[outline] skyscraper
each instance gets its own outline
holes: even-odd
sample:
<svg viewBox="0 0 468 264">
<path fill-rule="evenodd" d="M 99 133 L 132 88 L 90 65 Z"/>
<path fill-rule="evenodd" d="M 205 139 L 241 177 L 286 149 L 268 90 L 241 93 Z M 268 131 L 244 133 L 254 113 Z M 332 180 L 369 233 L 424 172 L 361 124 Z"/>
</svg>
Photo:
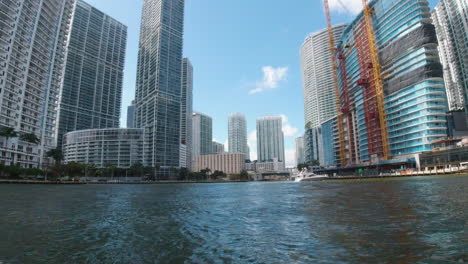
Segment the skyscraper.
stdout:
<svg viewBox="0 0 468 264">
<path fill-rule="evenodd" d="M 74 15 L 67 58 L 65 66 L 65 72 L 61 96 L 59 100 L 57 131 L 57 145 L 61 147 L 64 134 L 71 131 L 98 128 L 115 128 L 119 127 L 123 79 L 123 74 L 127 36 L 127 27 L 121 23 L 81 0 L 78 0 Z"/>
<path fill-rule="evenodd" d="M 127 120 L 126 124 L 127 128 L 135 128 L 134 116 L 135 114 L 135 102 L 136 101 L 132 100 L 131 105 L 127 107 Z"/>
<path fill-rule="evenodd" d="M 192 124 L 193 102 L 193 66 L 188 58 L 184 58 L 182 62 L 182 86 L 181 90 L 182 94 L 181 109 L 181 144 L 185 145 L 187 150 L 190 150 L 185 152 L 185 157 L 183 157 L 186 161 L 186 167 L 190 169 L 192 160 L 191 156 L 192 140 Z"/>
<path fill-rule="evenodd" d="M 249 152 L 247 142 L 247 125 L 246 120 L 244 115 L 240 113 L 235 113 L 229 116 L 228 125 L 228 140 L 229 152 L 234 153 L 241 153 L 245 154 L 245 159 L 249 159 Z"/>
<path fill-rule="evenodd" d="M 434 9 L 432 15 L 433 20 L 437 34 L 439 48 L 439 52 L 444 72 L 444 78 L 450 110 L 458 110 L 464 108 L 468 114 L 468 0 L 441 0 Z"/>
<path fill-rule="evenodd" d="M 374 0 L 369 3 L 372 10 L 372 24 L 375 34 L 375 43 L 380 67 L 372 62 L 370 42 L 362 11 L 344 31 L 337 49 L 339 86 L 342 97 L 341 110 L 345 125 L 342 137 L 346 140 L 346 158 L 348 164 L 364 162 L 377 163 L 390 157 L 410 158 L 413 154 L 432 149 L 431 142 L 447 136 L 446 112 L 447 104 L 442 70 L 437 49 L 437 40 L 434 27 L 431 22 L 428 1 L 406 0 L 395 2 L 384 0 Z M 382 80 L 374 75 L 376 68 L 380 68 Z M 379 100 L 381 94 L 378 86 L 383 88 L 383 101 Z M 412 11 L 408 11 L 410 6 Z"/>
<path fill-rule="evenodd" d="M 277 159 L 281 162 L 285 162 L 284 141 L 284 136 L 282 130 L 282 118 L 274 116 L 267 116 L 265 117 L 257 118 L 256 122 L 257 134 L 257 145 L 258 161 L 261 162 L 272 161 L 273 159 Z"/>
<path fill-rule="evenodd" d="M 136 127 L 145 129 L 144 166 L 161 167 L 160 173 L 167 175 L 171 172 L 170 168 L 179 167 L 181 110 L 182 51 L 183 41 L 184 9 L 184 0 L 145 0 L 143 6 L 138 59 L 135 103 L 136 101 L 135 118 Z"/>
<path fill-rule="evenodd" d="M 212 118 L 204 114 L 200 113 L 193 113 L 192 118 L 192 159 L 194 160 L 197 156 L 201 155 L 205 155 L 212 154 L 212 149 L 213 151 L 212 144 L 213 139 L 212 124 Z"/>
<path fill-rule="evenodd" d="M 27 1 L 0 1 L 1 16 L 0 21 L 0 126 L 11 128 L 22 134 L 33 134 L 41 141 L 37 144 L 32 144 L 23 141 L 18 138 L 0 138 L 2 153 L 0 157 L 0 162 L 9 165 L 18 163 L 23 167 L 36 167 L 41 165 L 46 151 L 55 146 L 55 126 L 57 101 L 63 76 L 63 69 L 75 0 L 29 0 Z"/>
<path fill-rule="evenodd" d="M 336 102 L 334 90 L 334 83 L 332 67 L 332 62 L 329 47 L 328 31 L 325 29 L 318 32 L 314 33 L 307 37 L 301 47 L 300 53 L 302 73 L 303 85 L 305 124 L 309 124 L 312 128 L 318 127 L 324 121 L 336 115 Z M 333 32 L 336 39 L 339 39 L 346 25 L 338 25 L 333 27 Z"/>
<path fill-rule="evenodd" d="M 212 154 L 217 154 L 226 152 L 225 151 L 224 144 L 214 141 L 212 143 Z"/>
<path fill-rule="evenodd" d="M 305 148 L 304 141 L 304 136 L 300 136 L 296 138 L 295 143 L 296 150 L 295 151 L 296 164 L 298 165 L 301 164 L 305 162 L 305 153 L 304 146 Z"/>
</svg>

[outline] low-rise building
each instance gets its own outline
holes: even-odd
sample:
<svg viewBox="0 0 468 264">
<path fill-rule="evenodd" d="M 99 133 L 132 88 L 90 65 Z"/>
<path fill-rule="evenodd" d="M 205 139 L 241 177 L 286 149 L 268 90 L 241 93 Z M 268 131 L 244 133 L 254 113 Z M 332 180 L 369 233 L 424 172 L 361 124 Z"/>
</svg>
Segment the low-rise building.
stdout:
<svg viewBox="0 0 468 264">
<path fill-rule="evenodd" d="M 63 149 L 65 163 L 74 162 L 85 164 L 92 164 L 99 168 L 114 166 L 118 168 L 128 168 L 137 163 L 143 163 L 143 146 L 144 130 L 136 128 L 129 129 L 119 128 L 111 128 L 107 129 L 92 129 L 75 131 L 65 134 Z"/>
<path fill-rule="evenodd" d="M 261 162 L 256 161 L 248 163 L 245 164 L 245 168 L 247 171 L 258 172 L 285 172 L 285 163 L 275 158 L 275 159 L 269 161 Z"/>
<path fill-rule="evenodd" d="M 244 163 L 245 153 L 220 153 L 218 154 L 204 155 L 196 156 L 194 162 L 194 171 L 200 171 L 207 168 L 211 170 L 212 172 L 217 171 L 221 171 L 229 175 L 236 174 L 240 174 L 245 168 Z"/>
</svg>

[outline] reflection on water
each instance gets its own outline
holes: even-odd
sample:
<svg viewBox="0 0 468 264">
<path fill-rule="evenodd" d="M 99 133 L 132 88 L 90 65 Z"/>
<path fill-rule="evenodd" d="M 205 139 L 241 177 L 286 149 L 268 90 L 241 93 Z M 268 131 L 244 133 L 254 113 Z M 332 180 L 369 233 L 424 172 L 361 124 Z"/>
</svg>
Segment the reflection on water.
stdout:
<svg viewBox="0 0 468 264">
<path fill-rule="evenodd" d="M 468 196 L 468 177 L 449 176 L 337 182 L 283 183 L 260 183 L 165 185 L 119 185 L 53 186 L 1 185 L 0 193 L 0 263 L 377 263 L 452 263 L 468 262 L 468 238 L 465 231 L 466 227 Z"/>
</svg>

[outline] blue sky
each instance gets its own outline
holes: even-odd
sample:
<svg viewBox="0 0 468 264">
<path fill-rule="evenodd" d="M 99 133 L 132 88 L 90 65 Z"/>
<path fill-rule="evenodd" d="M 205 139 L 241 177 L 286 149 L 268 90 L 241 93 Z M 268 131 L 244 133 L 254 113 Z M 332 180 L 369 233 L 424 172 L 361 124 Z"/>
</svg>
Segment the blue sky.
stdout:
<svg viewBox="0 0 468 264">
<path fill-rule="evenodd" d="M 230 113 L 239 112 L 246 114 L 248 124 L 249 142 L 252 156 L 256 157 L 255 118 L 266 115 L 284 115 L 284 124 L 286 157 L 288 165 L 293 165 L 294 155 L 294 138 L 303 133 L 304 121 L 301 73 L 300 68 L 299 49 L 306 36 L 312 32 L 323 29 L 326 24 L 321 0 L 186 0 L 185 15 L 184 56 L 190 59 L 194 67 L 194 110 L 202 112 L 213 117 L 213 138 L 222 143 L 227 142 L 227 118 Z M 142 0 L 86 0 L 92 5 L 128 26 L 128 37 L 124 81 L 121 125 L 126 126 L 126 108 L 134 97 L 139 34 Z M 361 0 L 341 0 L 346 9 L 335 0 L 330 0 L 333 10 L 333 23 L 340 23 L 352 20 L 352 14 L 360 9 Z"/>
</svg>

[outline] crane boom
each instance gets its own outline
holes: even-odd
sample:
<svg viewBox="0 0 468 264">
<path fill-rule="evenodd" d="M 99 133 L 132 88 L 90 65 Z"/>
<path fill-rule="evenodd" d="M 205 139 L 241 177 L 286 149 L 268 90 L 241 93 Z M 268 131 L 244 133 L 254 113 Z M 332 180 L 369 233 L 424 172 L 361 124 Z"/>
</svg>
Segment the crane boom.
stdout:
<svg viewBox="0 0 468 264">
<path fill-rule="evenodd" d="M 339 153 L 340 163 L 343 167 L 347 165 L 347 162 L 345 148 L 344 130 L 343 123 L 343 117 L 341 109 L 341 103 L 339 87 L 338 80 L 337 63 L 337 59 L 335 55 L 335 43 L 332 24 L 331 21 L 330 11 L 329 4 L 328 0 L 324 0 L 324 7 L 327 21 L 327 25 L 329 41 L 329 47 L 332 64 L 332 70 L 334 85 L 334 90 L 336 98 L 337 122 L 338 131 L 339 137 L 339 147 L 340 151 Z"/>
<path fill-rule="evenodd" d="M 362 0 L 364 10 L 363 11 L 363 15 L 369 43 L 369 50 L 372 63 L 372 67 L 374 80 L 374 84 L 376 89 L 377 104 L 378 110 L 382 143 L 383 159 L 387 161 L 390 157 L 388 138 L 388 134 L 384 101 L 383 84 L 382 76 L 381 71 L 381 66 L 379 60 L 375 37 L 373 29 L 372 20 L 372 11 L 369 5 L 366 0 Z"/>
</svg>

